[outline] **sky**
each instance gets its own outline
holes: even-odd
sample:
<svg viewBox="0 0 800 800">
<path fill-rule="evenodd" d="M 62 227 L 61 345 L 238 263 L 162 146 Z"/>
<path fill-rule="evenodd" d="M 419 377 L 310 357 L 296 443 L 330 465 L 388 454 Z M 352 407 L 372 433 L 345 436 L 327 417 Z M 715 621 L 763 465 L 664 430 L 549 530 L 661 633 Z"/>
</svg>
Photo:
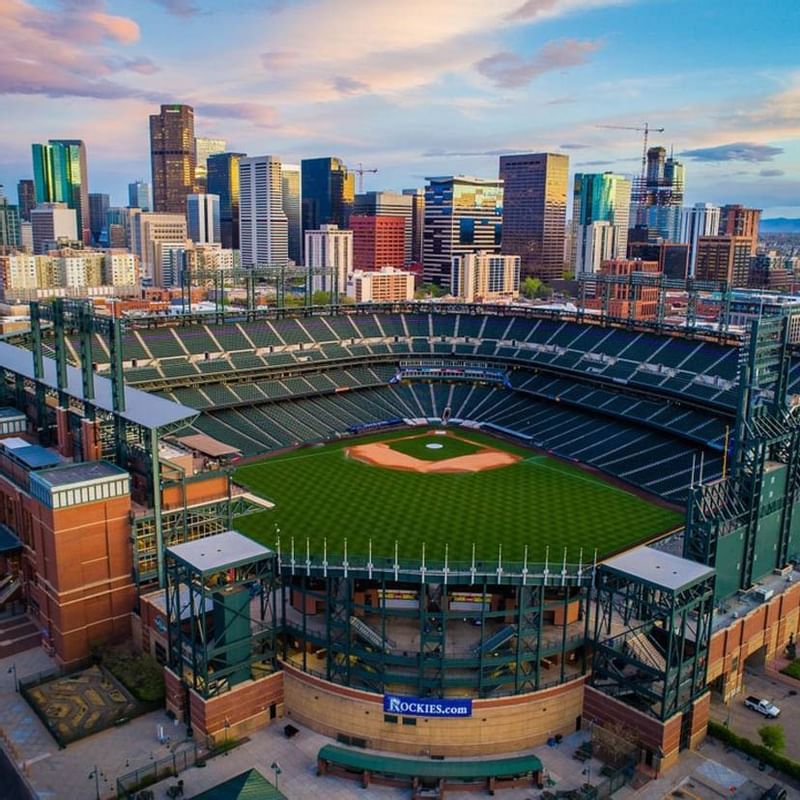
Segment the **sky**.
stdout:
<svg viewBox="0 0 800 800">
<path fill-rule="evenodd" d="M 254 155 L 273 154 L 292 164 L 305 157 L 340 156 L 348 165 L 378 169 L 364 178 L 366 190 L 423 186 L 425 176 L 455 174 L 496 177 L 502 152 L 567 152 L 571 171 L 639 173 L 642 148 L 642 134 L 609 126 L 665 128 L 663 133 L 651 133 L 650 143 L 666 146 L 686 165 L 686 202 L 740 203 L 765 209 L 764 217 L 800 217 L 800 50 L 794 45 L 800 26 L 800 2 L 785 0 L 0 0 L 0 182 L 14 199 L 18 179 L 32 176 L 30 143 L 55 138 L 83 138 L 88 148 L 90 191 L 110 193 L 112 204 L 126 205 L 128 182 L 150 175 L 148 117 L 162 103 L 184 102 L 195 107 L 196 135 L 225 138 L 229 149 Z"/>
</svg>

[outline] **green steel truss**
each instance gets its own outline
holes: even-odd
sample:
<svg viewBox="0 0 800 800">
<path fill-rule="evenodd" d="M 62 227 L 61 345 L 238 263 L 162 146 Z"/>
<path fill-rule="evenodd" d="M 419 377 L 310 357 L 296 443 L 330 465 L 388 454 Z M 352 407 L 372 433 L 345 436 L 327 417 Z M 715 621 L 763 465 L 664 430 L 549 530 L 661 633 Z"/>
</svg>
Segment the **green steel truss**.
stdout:
<svg viewBox="0 0 800 800">
<path fill-rule="evenodd" d="M 628 574 L 622 575 L 601 565 L 598 569 L 593 611 L 594 631 L 592 681 L 596 688 L 662 721 L 688 709 L 693 701 L 706 691 L 706 677 L 714 598 L 714 574 L 676 589 L 665 588 Z"/>
</svg>

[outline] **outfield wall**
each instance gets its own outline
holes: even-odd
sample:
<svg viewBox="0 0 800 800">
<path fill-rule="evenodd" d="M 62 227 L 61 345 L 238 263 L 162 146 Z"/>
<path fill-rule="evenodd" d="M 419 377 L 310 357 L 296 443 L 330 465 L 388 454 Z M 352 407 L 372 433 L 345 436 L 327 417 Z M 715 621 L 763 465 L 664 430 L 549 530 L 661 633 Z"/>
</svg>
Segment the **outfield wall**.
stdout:
<svg viewBox="0 0 800 800">
<path fill-rule="evenodd" d="M 556 734 L 569 735 L 579 726 L 583 707 L 585 677 L 581 677 L 559 686 L 527 694 L 493 699 L 473 700 L 471 718 L 395 717 L 396 722 L 389 722 L 383 712 L 383 695 L 343 687 L 304 673 L 289 664 L 283 663 L 285 716 L 331 738 L 348 737 L 362 740 L 367 748 L 420 756 L 479 756 L 523 750 L 543 743 Z"/>
</svg>

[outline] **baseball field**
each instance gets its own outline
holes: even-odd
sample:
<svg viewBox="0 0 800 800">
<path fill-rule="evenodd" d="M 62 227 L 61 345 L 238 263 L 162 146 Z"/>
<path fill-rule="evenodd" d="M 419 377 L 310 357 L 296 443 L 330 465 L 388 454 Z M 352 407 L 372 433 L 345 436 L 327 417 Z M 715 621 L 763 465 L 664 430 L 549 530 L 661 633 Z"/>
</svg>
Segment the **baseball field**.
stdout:
<svg viewBox="0 0 800 800">
<path fill-rule="evenodd" d="M 529 562 L 544 561 L 548 545 L 551 561 L 560 563 L 566 546 L 568 562 L 577 563 L 582 549 L 584 563 L 591 560 L 596 548 L 600 557 L 646 540 L 682 524 L 682 514 L 652 502 L 575 465 L 567 464 L 543 454 L 468 429 L 395 431 L 293 451 L 238 468 L 234 480 L 275 505 L 273 509 L 237 518 L 235 528 L 272 548 L 280 534 L 282 550 L 287 553 L 294 536 L 297 559 L 304 560 L 307 536 L 313 553 L 322 554 L 325 539 L 329 556 L 342 554 L 346 537 L 349 555 L 367 555 L 371 539 L 374 557 L 393 556 L 396 540 L 400 559 L 420 559 L 424 542 L 428 561 L 442 561 L 447 543 L 451 561 L 470 561 L 474 542 L 478 560 L 496 561 L 501 543 L 504 561 L 521 561 L 527 544 Z"/>
</svg>

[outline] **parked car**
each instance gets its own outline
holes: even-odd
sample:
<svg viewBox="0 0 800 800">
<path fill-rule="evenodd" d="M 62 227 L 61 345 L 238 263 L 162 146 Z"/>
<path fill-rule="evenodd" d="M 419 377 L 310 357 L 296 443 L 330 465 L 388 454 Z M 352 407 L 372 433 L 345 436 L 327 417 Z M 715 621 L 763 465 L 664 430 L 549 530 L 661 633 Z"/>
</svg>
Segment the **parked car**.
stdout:
<svg viewBox="0 0 800 800">
<path fill-rule="evenodd" d="M 767 699 L 760 699 L 753 696 L 748 696 L 745 701 L 745 705 L 746 707 L 759 713 L 768 718 L 774 718 L 778 717 L 781 710 Z"/>
<path fill-rule="evenodd" d="M 786 800 L 787 796 L 787 790 L 781 785 L 777 783 L 761 795 L 761 800 Z"/>
</svg>

